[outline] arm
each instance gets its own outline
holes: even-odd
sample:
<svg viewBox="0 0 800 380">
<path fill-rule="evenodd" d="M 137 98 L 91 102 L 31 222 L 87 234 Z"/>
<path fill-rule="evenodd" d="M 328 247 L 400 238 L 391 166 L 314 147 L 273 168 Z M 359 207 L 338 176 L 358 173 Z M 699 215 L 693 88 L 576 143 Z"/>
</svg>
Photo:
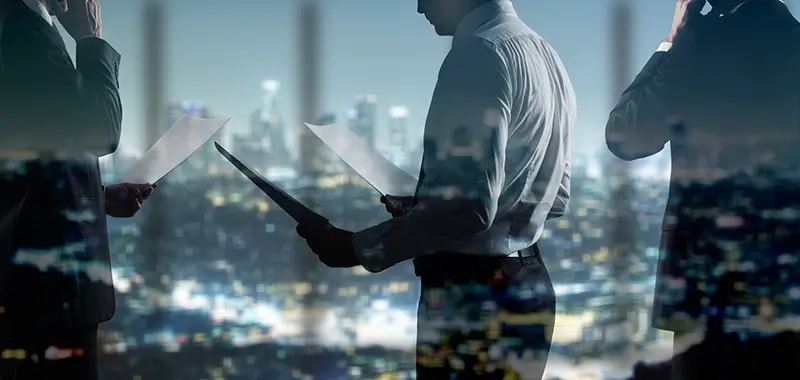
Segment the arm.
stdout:
<svg viewBox="0 0 800 380">
<path fill-rule="evenodd" d="M 426 123 L 426 135 L 422 171 L 424 172 L 416 194 L 417 204 L 406 214 L 354 234 L 353 245 L 361 264 L 370 272 L 379 272 L 400 262 L 442 250 L 486 230 L 491 226 L 497 210 L 498 197 L 504 182 L 504 170 L 510 99 L 509 79 L 500 57 L 481 40 L 473 43 L 454 47 L 442 66 Z M 446 148 L 452 134 L 466 131 L 469 140 L 478 142 L 479 152 L 485 155 L 476 159 L 454 156 L 437 157 L 436 150 L 442 151 Z"/>
<path fill-rule="evenodd" d="M 614 155 L 623 160 L 630 161 L 650 156 L 661 151 L 669 139 L 668 130 L 670 105 L 667 98 L 665 77 L 669 77 L 670 71 L 674 66 L 669 65 L 671 43 L 663 43 L 658 50 L 649 60 L 630 86 L 626 88 L 617 104 L 611 112 L 605 129 L 606 143 L 608 148 Z"/>
<path fill-rule="evenodd" d="M 76 68 L 72 63 L 66 51 L 43 30 L 24 23 L 10 23 L 7 19 L 2 41 L 3 51 L 3 64 L 0 82 L 0 122 L 7 126 L 0 141 L 0 150 L 16 150 L 86 152 L 99 156 L 114 152 L 119 142 L 121 127 L 122 109 L 118 89 L 118 71 L 120 55 L 103 39 L 88 37 L 76 42 Z"/>
</svg>

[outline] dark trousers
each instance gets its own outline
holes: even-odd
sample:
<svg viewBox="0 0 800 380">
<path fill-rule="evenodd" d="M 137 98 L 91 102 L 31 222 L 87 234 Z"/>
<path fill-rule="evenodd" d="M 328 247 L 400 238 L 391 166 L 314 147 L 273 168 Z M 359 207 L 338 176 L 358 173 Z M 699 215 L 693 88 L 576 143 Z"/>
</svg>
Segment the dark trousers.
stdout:
<svg viewBox="0 0 800 380">
<path fill-rule="evenodd" d="M 97 325 L 79 329 L 60 329 L 44 330 L 25 327 L 24 324 L 10 323 L 3 321 L 0 325 L 0 380 L 38 380 L 51 379 L 98 380 L 98 368 Z"/>
<path fill-rule="evenodd" d="M 414 260 L 415 270 L 422 284 L 418 315 L 417 350 L 417 378 L 421 380 L 458 379 L 542 379 L 550 348 L 555 318 L 555 293 L 547 271 L 540 258 L 537 246 L 525 251 L 528 257 L 505 257 L 495 258 L 470 255 L 441 253 Z"/>
</svg>

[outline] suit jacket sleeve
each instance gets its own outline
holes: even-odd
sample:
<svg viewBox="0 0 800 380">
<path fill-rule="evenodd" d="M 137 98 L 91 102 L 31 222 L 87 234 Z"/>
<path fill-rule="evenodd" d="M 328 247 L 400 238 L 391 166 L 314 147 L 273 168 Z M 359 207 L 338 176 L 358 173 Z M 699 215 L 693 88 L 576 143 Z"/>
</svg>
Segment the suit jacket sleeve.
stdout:
<svg viewBox="0 0 800 380">
<path fill-rule="evenodd" d="M 661 151 L 670 138 L 670 127 L 681 121 L 679 109 L 681 102 L 687 95 L 684 91 L 690 88 L 687 74 L 691 69 L 691 60 L 694 55 L 696 40 L 691 33 L 675 42 L 670 50 L 653 54 L 639 74 L 621 96 L 620 100 L 611 112 L 605 130 L 607 146 L 614 155 L 623 160 L 630 161 L 650 156 Z"/>
<path fill-rule="evenodd" d="M 99 157 L 114 152 L 118 146 L 121 129 L 122 108 L 118 90 L 118 71 L 120 56 L 107 42 L 98 38 L 84 38 L 77 43 L 75 66 L 55 30 L 7 20 L 2 34 L 3 60 L 0 99 L 0 121 L 4 126 L 0 146 L 2 150 L 87 152 Z"/>
</svg>

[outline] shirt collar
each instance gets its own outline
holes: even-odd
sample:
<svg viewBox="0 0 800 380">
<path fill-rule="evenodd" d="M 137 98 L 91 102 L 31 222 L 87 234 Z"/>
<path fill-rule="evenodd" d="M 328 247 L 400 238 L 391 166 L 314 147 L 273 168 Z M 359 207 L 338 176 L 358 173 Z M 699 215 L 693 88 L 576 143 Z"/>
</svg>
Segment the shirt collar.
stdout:
<svg viewBox="0 0 800 380">
<path fill-rule="evenodd" d="M 516 16 L 516 13 L 510 0 L 493 0 L 476 8 L 463 17 L 457 26 L 454 35 L 454 39 L 461 35 L 472 33 L 481 25 L 495 17 L 503 15 L 511 15 Z"/>
<path fill-rule="evenodd" d="M 23 0 L 26 6 L 27 6 L 33 11 L 42 17 L 48 24 L 53 25 L 53 20 L 46 7 L 40 0 Z"/>
</svg>

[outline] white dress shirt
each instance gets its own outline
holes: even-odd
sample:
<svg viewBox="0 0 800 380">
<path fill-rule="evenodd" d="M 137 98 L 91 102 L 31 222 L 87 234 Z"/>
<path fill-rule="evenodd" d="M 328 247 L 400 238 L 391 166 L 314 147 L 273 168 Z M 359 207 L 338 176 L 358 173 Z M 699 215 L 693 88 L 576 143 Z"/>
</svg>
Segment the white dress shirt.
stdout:
<svg viewBox="0 0 800 380">
<path fill-rule="evenodd" d="M 41 1 L 37 0 L 23 0 L 24 3 L 32 10 L 37 13 L 46 21 L 51 25 L 53 25 L 53 21 L 52 17 L 46 7 Z"/>
<path fill-rule="evenodd" d="M 509 255 L 531 246 L 541 236 L 546 219 L 563 215 L 568 205 L 570 186 L 570 133 L 576 118 L 576 101 L 571 82 L 559 57 L 551 46 L 519 19 L 509 0 L 498 0 L 481 6 L 466 16 L 457 27 L 451 49 L 441 67 L 425 125 L 423 159 L 415 206 L 406 214 L 354 234 L 353 245 L 362 265 L 370 272 L 379 272 L 400 262 L 436 252 L 452 252 L 481 255 Z"/>
</svg>

